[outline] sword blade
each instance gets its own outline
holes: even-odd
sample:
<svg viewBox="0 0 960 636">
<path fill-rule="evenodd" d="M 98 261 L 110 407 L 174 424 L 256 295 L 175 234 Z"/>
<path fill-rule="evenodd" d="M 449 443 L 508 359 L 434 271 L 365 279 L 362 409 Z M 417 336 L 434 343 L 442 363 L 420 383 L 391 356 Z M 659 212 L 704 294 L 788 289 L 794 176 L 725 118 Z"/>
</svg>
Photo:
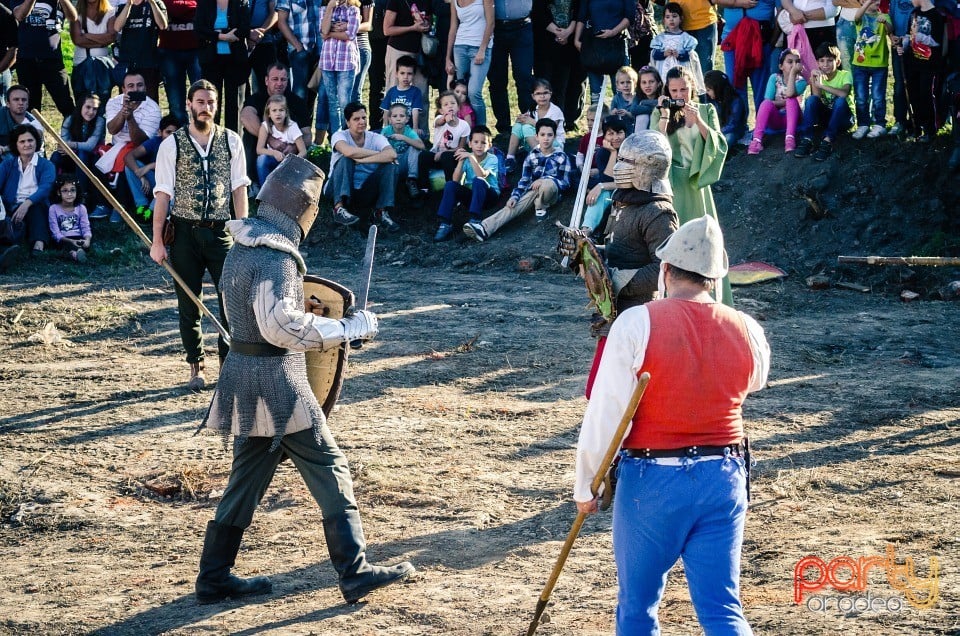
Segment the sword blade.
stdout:
<svg viewBox="0 0 960 636">
<path fill-rule="evenodd" d="M 359 287 L 356 306 L 361 309 L 366 309 L 368 304 L 370 285 L 374 261 L 377 233 L 377 225 L 371 225 L 369 229 L 366 248 L 362 264 L 361 277 L 361 283 Z"/>
</svg>

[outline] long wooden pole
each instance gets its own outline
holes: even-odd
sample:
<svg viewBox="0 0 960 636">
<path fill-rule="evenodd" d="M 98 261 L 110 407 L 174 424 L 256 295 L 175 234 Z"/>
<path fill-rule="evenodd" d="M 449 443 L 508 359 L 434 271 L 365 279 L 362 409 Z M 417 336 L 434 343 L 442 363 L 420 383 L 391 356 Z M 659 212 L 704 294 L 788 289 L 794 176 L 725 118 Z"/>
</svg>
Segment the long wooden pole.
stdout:
<svg viewBox="0 0 960 636">
<path fill-rule="evenodd" d="M 644 372 L 641 376 L 605 455 L 601 463 L 601 469 L 593 479 L 591 486 L 591 492 L 596 496 L 603 481 L 616 454 L 620 449 L 624 437 L 650 379 L 650 373 Z M 578 512 L 548 580 L 543 589 L 538 601 L 534 616 L 527 631 L 527 636 L 534 636 L 553 589 L 586 517 L 586 513 Z"/>
<path fill-rule="evenodd" d="M 876 265 L 897 265 L 920 266 L 960 266 L 960 257 L 942 257 L 892 256 L 839 256 L 837 260 L 841 263 Z"/>
<path fill-rule="evenodd" d="M 109 205 L 119 212 L 124 221 L 145 244 L 148 248 L 152 247 L 152 242 L 146 235 L 134 219 L 130 216 L 113 195 L 105 184 L 101 182 L 88 166 L 73 152 L 53 128 L 43 117 L 37 109 L 32 109 L 32 113 L 45 129 L 57 142 L 61 151 L 66 154 L 89 179 L 92 184 L 99 190 Z M 174 269 L 168 260 L 164 260 L 161 264 L 185 293 L 197 306 L 204 315 L 209 318 L 225 342 L 229 345 L 230 335 L 226 329 L 213 314 L 192 291 Z"/>
</svg>

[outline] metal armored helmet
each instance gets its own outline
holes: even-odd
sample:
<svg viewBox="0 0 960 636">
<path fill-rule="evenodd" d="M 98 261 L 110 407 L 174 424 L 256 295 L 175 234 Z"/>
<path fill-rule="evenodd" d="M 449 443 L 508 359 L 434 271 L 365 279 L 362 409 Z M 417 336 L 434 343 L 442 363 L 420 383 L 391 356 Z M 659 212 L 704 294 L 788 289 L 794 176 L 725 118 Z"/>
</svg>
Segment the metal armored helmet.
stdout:
<svg viewBox="0 0 960 636">
<path fill-rule="evenodd" d="M 672 151 L 666 136 L 658 131 L 644 130 L 628 136 L 622 144 L 618 152 L 618 159 L 614 167 L 614 180 L 618 188 L 629 188 L 646 191 L 656 194 L 665 194 L 672 195 L 672 189 L 669 182 L 668 175 L 672 158 Z"/>
<path fill-rule="evenodd" d="M 257 196 L 257 201 L 272 207 L 296 221 L 302 233 L 301 239 L 308 234 L 318 214 L 318 202 L 321 194 L 325 176 L 322 170 L 309 161 L 296 155 L 287 155 L 279 165 L 268 175 Z"/>
<path fill-rule="evenodd" d="M 709 279 L 719 279 L 728 273 L 728 257 L 724 247 L 724 241 L 721 229 L 717 221 L 711 215 L 705 215 L 696 219 L 686 222 L 657 248 L 656 255 L 663 262 L 684 270 L 696 273 Z"/>
</svg>

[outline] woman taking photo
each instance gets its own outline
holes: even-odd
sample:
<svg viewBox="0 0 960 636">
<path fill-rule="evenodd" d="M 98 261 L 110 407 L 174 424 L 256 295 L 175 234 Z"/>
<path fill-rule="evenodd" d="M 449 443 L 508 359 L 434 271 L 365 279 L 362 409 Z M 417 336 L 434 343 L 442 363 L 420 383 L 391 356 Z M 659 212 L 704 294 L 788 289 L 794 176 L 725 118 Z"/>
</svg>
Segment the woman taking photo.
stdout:
<svg viewBox="0 0 960 636">
<path fill-rule="evenodd" d="M 701 104 L 696 101 L 695 80 L 685 67 L 674 67 L 666 74 L 663 94 L 651 116 L 651 128 L 664 133 L 668 139 L 673 153 L 670 174 L 670 181 L 673 192 L 673 206 L 677 212 L 680 225 L 688 221 L 708 214 L 718 218 L 710 186 L 720 178 L 728 148 L 726 139 L 721 131 L 718 114 L 711 104 Z M 722 302 L 732 306 L 732 297 L 728 281 L 725 277 L 722 287 Z"/>
<path fill-rule="evenodd" d="M 49 239 L 48 211 L 50 203 L 48 199 L 56 177 L 54 165 L 37 152 L 41 140 L 39 132 L 32 125 L 18 125 L 11 133 L 11 155 L 0 166 L 0 190 L 7 217 L 2 223 L 11 224 L 0 233 L 17 245 L 26 234 L 27 243 L 32 243 L 33 254 L 41 253 Z"/>
<path fill-rule="evenodd" d="M 446 74 L 455 74 L 456 79 L 468 78 L 468 100 L 476 112 L 475 125 L 486 125 L 486 109 L 482 94 L 482 90 L 489 70 L 493 41 L 494 17 L 494 0 L 452 0 L 453 6 L 446 55 Z"/>
<path fill-rule="evenodd" d="M 210 81 L 217 89 L 220 98 L 215 121 L 219 122 L 222 113 L 224 126 L 235 132 L 239 131 L 238 122 L 239 109 L 250 70 L 247 53 L 246 41 L 250 34 L 250 6 L 248 0 L 198 0 L 194 28 L 201 45 L 198 54 L 202 77 Z"/>
</svg>

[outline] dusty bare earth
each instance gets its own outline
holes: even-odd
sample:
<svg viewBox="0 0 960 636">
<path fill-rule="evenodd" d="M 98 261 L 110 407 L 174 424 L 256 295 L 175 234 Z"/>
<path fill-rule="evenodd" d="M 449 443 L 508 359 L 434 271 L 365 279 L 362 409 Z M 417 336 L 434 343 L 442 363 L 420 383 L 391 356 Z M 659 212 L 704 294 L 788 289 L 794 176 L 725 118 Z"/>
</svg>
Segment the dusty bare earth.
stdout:
<svg viewBox="0 0 960 636">
<path fill-rule="evenodd" d="M 193 434 L 211 395 L 186 392 L 171 283 L 120 230 L 103 228 L 104 243 L 84 269 L 49 257 L 25 264 L 0 282 L 0 376 L 6 389 L 0 400 L 0 634 L 520 634 L 525 628 L 574 514 L 570 493 L 585 371 L 592 351 L 582 286 L 551 259 L 553 232 L 531 220 L 483 245 L 428 243 L 429 221 L 381 241 L 371 294 L 382 320 L 382 337 L 352 356 L 345 390 L 330 423 L 351 462 L 372 559 L 411 559 L 421 572 L 415 581 L 376 593 L 356 607 L 343 605 L 323 544 L 319 512 L 291 465 L 283 464 L 243 544 L 236 572 L 271 575 L 275 593 L 247 604 L 196 605 L 192 589 L 204 529 L 225 483 L 230 460 L 218 437 Z M 935 290 L 960 276 L 958 270 L 836 268 L 838 253 L 939 253 L 956 247 L 956 182 L 943 175 L 928 182 L 913 163 L 880 180 L 876 165 L 851 178 L 837 179 L 835 166 L 799 163 L 770 150 L 758 160 L 733 157 L 717 195 L 733 261 L 758 258 L 780 265 L 791 275 L 782 281 L 734 290 L 738 306 L 761 320 L 775 353 L 769 387 L 747 400 L 746 419 L 757 461 L 743 557 L 743 600 L 757 634 L 960 634 L 960 345 L 957 303 L 937 300 Z M 589 519 L 552 597 L 541 634 L 611 634 L 617 579 L 611 557 L 610 516 Z M 904 603 L 904 580 L 876 566 L 853 597 L 825 588 L 829 609 L 793 601 L 794 565 L 807 554 L 823 558 L 884 556 L 893 545 L 895 575 L 912 558 L 916 599 L 929 599 L 934 578 L 938 597 L 923 611 Z M 352 286 L 357 279 L 363 237 L 322 226 L 307 251 L 311 270 Z M 661 616 L 665 634 L 700 633 L 679 567 L 671 574 Z M 830 217 L 814 220 L 790 188 L 816 180 Z M 868 285 L 870 292 L 807 289 L 806 275 Z M 51 320 L 71 346 L 28 343 Z M 867 611 L 838 611 L 838 600 L 869 596 L 884 601 Z M 917 302 L 901 303 L 898 293 L 907 286 L 922 295 Z M 913 174 L 915 189 L 901 194 L 895 187 Z M 207 341 L 212 376 L 216 374 L 214 338 Z M 518 272 L 519 257 L 529 257 L 535 271 Z"/>
</svg>

